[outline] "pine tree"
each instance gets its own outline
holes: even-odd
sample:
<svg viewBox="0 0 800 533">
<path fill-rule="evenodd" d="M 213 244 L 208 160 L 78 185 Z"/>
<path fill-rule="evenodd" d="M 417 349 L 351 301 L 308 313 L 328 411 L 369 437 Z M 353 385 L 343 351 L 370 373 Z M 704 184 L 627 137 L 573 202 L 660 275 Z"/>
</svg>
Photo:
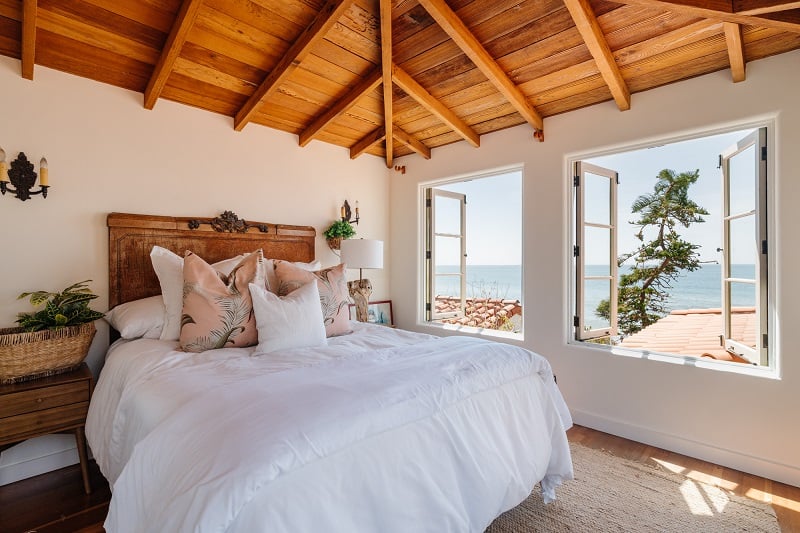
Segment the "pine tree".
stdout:
<svg viewBox="0 0 800 533">
<path fill-rule="evenodd" d="M 677 174 L 673 170 L 665 169 L 658 174 L 653 193 L 639 196 L 632 205 L 632 213 L 639 214 L 639 220 L 629 222 L 639 228 L 636 236 L 641 244 L 635 251 L 618 257 L 618 266 L 629 262 L 633 264 L 631 270 L 620 277 L 618 293 L 618 329 L 624 334 L 634 334 L 667 314 L 666 304 L 668 300 L 672 282 L 676 280 L 683 271 L 695 271 L 700 265 L 698 250 L 699 246 L 682 239 L 676 230 L 680 225 L 687 229 L 691 224 L 705 222 L 701 215 L 708 215 L 707 211 L 689 198 L 689 187 L 699 179 L 699 170 Z M 602 300 L 595 312 L 598 317 L 610 320 L 609 300 Z"/>
</svg>

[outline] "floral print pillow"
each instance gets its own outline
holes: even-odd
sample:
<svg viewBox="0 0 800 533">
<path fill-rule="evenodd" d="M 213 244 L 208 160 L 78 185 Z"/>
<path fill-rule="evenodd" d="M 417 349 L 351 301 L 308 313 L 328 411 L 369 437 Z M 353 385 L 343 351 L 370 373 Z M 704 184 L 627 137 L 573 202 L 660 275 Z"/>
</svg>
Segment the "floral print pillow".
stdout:
<svg viewBox="0 0 800 533">
<path fill-rule="evenodd" d="M 275 265 L 275 271 L 278 284 L 277 291 L 278 296 L 284 296 L 315 279 L 318 285 L 323 319 L 326 331 L 326 337 L 330 337 L 350 333 L 352 331 L 349 317 L 349 300 L 345 272 L 345 265 L 341 264 L 337 266 L 316 271 L 307 271 L 285 261 L 278 261 Z"/>
<path fill-rule="evenodd" d="M 250 282 L 265 287 L 265 264 L 262 251 L 258 250 L 240 261 L 228 275 L 221 273 L 192 252 L 187 252 L 184 258 L 183 269 L 183 304 L 179 342 L 181 350 L 192 352 L 200 352 L 213 349 L 232 347 L 243 347 L 256 345 L 258 341 L 255 319 L 249 287 Z"/>
</svg>

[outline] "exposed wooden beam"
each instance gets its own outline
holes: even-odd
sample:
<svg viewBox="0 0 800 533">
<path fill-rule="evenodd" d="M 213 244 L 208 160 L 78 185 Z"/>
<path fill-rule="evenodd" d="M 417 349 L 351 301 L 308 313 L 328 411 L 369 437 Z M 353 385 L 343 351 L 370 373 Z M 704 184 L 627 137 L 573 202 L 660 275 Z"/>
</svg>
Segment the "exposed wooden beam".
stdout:
<svg viewBox="0 0 800 533">
<path fill-rule="evenodd" d="M 24 0 L 23 4 L 22 27 L 21 56 L 21 74 L 23 78 L 32 80 L 34 73 L 35 56 L 37 13 L 38 9 L 37 0 Z"/>
<path fill-rule="evenodd" d="M 748 14 L 741 12 L 734 12 L 732 3 L 728 0 L 617 0 L 621 4 L 643 5 L 688 16 L 706 18 L 745 25 L 752 25 L 785 31 L 800 32 L 800 17 L 796 15 L 794 11 L 780 11 L 775 8 L 782 3 L 774 2 L 771 12 L 766 12 L 762 15 Z M 795 2 L 784 2 L 783 4 L 793 5 Z"/>
<path fill-rule="evenodd" d="M 431 150 L 421 142 L 397 126 L 393 126 L 393 137 L 416 152 L 417 153 L 427 159 L 431 158 Z"/>
<path fill-rule="evenodd" d="M 184 0 L 173 24 L 163 49 L 145 90 L 144 97 L 144 107 L 151 110 L 160 96 L 190 30 L 193 25 L 203 0 Z"/>
<path fill-rule="evenodd" d="M 392 49 L 391 0 L 379 0 L 380 24 L 381 56 L 381 60 L 383 91 L 384 124 L 385 132 L 385 157 L 387 168 L 392 168 L 393 164 L 393 121 L 392 68 L 393 58 Z"/>
<path fill-rule="evenodd" d="M 601 74 L 620 110 L 630 110 L 630 91 L 621 73 L 590 4 L 587 0 L 563 0 L 578 30 L 596 63 Z"/>
<path fill-rule="evenodd" d="M 523 117 L 529 123 L 537 130 L 543 130 L 543 120 L 522 92 L 513 82 L 458 16 L 447 4 L 444 0 L 419 0 L 419 2 L 437 23 L 478 68 Z"/>
<path fill-rule="evenodd" d="M 375 129 L 353 145 L 350 149 L 350 158 L 355 159 L 376 144 L 384 140 L 386 134 L 384 126 L 381 126 Z"/>
<path fill-rule="evenodd" d="M 234 129 L 240 132 L 250 120 L 262 102 L 267 99 L 307 56 L 315 44 L 321 40 L 339 19 L 349 5 L 349 0 L 328 0 L 318 13 L 314 20 L 299 36 L 266 78 L 237 113 L 234 119 Z"/>
<path fill-rule="evenodd" d="M 745 65 L 744 48 L 741 25 L 724 21 L 723 25 L 727 47 L 732 77 L 734 83 L 744 81 L 746 77 Z"/>
<path fill-rule="evenodd" d="M 392 71 L 392 79 L 398 86 L 421 105 L 440 119 L 462 137 L 476 147 L 479 147 L 480 141 L 478 134 L 452 111 L 444 105 L 426 90 L 399 66 L 393 64 Z"/>
<path fill-rule="evenodd" d="M 299 146 L 306 146 L 316 135 L 358 101 L 363 96 L 376 88 L 382 82 L 382 74 L 380 68 L 376 68 L 360 80 L 356 86 L 348 90 L 346 95 L 338 101 L 329 109 L 325 112 L 317 117 L 299 136 Z"/>
</svg>

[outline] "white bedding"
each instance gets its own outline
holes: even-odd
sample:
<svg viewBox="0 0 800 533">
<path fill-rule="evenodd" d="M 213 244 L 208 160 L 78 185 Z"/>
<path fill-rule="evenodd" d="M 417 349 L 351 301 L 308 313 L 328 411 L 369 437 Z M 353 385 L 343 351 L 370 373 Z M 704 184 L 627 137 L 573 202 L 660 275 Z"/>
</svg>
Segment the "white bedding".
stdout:
<svg viewBox="0 0 800 533">
<path fill-rule="evenodd" d="M 354 334 L 330 339 L 328 347 L 289 350 L 251 358 L 252 349 L 224 349 L 195 354 L 174 351 L 175 342 L 143 339 L 118 343 L 111 349 L 92 398 L 86 428 L 88 440 L 100 468 L 112 486 L 113 495 L 105 528 L 109 531 L 382 531 L 482 531 L 498 514 L 520 503 L 540 480 L 545 498 L 550 500 L 562 479 L 572 479 L 572 468 L 565 431 L 572 423 L 546 359 L 518 347 L 466 337 L 439 338 L 378 326 L 354 324 Z"/>
</svg>

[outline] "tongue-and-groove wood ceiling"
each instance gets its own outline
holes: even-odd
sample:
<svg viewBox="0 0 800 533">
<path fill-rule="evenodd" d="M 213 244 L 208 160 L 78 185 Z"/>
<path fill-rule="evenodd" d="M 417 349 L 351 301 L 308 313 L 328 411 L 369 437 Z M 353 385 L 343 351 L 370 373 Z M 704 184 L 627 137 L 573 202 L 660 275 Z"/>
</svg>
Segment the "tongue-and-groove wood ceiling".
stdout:
<svg viewBox="0 0 800 533">
<path fill-rule="evenodd" d="M 163 98 L 230 116 L 235 130 L 262 125 L 296 134 L 302 146 L 314 140 L 347 147 L 352 158 L 367 153 L 384 158 L 390 168 L 394 158 L 415 152 L 429 159 L 432 148 L 461 140 L 478 147 L 483 134 L 527 122 L 533 138 L 544 140 L 546 117 L 610 100 L 623 112 L 631 107 L 631 94 L 721 69 L 730 69 L 732 82 L 743 81 L 750 61 L 800 48 L 800 1 L 761 0 L 483 0 L 0 0 L 0 54 L 21 59 L 21 75 L 32 80 L 36 64 L 143 93 L 143 105 L 150 110 Z"/>
</svg>

